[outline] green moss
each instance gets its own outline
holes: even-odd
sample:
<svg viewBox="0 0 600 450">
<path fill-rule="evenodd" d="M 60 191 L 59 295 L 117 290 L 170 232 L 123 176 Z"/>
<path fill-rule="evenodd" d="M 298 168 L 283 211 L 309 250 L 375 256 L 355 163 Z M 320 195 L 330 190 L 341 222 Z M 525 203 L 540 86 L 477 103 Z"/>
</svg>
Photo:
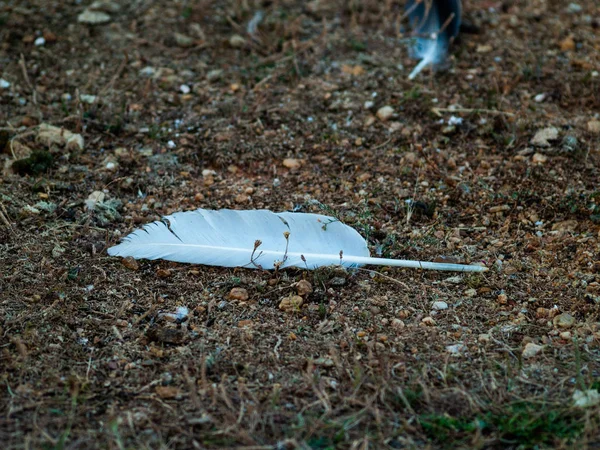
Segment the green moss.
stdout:
<svg viewBox="0 0 600 450">
<path fill-rule="evenodd" d="M 463 416 L 453 417 L 447 414 L 428 414 L 420 416 L 419 421 L 424 432 L 428 438 L 449 448 L 454 448 L 461 443 L 465 445 L 472 441 L 473 435 L 477 433 L 494 436 L 507 445 L 515 446 L 520 449 L 529 449 L 553 447 L 559 443 L 572 443 L 583 431 L 584 425 L 583 420 L 567 410 L 538 403 L 526 402 L 516 402 L 497 408 L 492 412 L 467 417 Z"/>
<path fill-rule="evenodd" d="M 29 157 L 15 161 L 12 166 L 14 172 L 22 176 L 27 175 L 32 175 L 36 176 L 46 172 L 50 169 L 53 163 L 53 156 L 48 151 L 40 150 L 34 150 Z"/>
</svg>

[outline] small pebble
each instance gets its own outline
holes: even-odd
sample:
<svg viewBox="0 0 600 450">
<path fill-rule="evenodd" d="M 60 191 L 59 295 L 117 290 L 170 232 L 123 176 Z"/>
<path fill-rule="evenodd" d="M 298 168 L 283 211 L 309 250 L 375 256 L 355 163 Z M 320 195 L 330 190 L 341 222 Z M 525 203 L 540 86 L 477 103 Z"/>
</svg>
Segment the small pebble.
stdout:
<svg viewBox="0 0 600 450">
<path fill-rule="evenodd" d="M 174 399 L 182 397 L 182 392 L 178 388 L 174 386 L 157 386 L 155 389 L 156 394 L 163 399 Z"/>
<path fill-rule="evenodd" d="M 219 69 L 215 69 L 207 73 L 206 78 L 208 81 L 213 82 L 217 81 L 221 78 L 223 74 L 223 70 Z"/>
<path fill-rule="evenodd" d="M 558 315 L 553 319 L 553 323 L 555 327 L 564 329 L 573 327 L 575 323 L 575 319 L 571 314 L 567 313 L 563 313 L 559 315 Z"/>
<path fill-rule="evenodd" d="M 391 323 L 392 328 L 399 330 L 405 328 L 405 323 L 401 320 L 397 318 L 394 318 Z"/>
<path fill-rule="evenodd" d="M 283 166 L 289 169 L 295 170 L 300 168 L 302 165 L 303 161 L 299 159 L 291 158 L 287 158 L 283 160 Z"/>
<path fill-rule="evenodd" d="M 177 321 L 181 322 L 186 320 L 188 316 L 189 312 L 188 308 L 184 306 L 180 306 L 176 308 L 176 311 L 175 316 L 176 314 Z"/>
<path fill-rule="evenodd" d="M 409 317 L 410 316 L 410 312 L 407 310 L 401 310 L 397 312 L 397 316 L 401 319 L 405 319 Z"/>
<path fill-rule="evenodd" d="M 390 106 L 386 106 L 379 108 L 376 114 L 378 118 L 382 121 L 386 121 L 393 116 L 394 112 L 394 109 Z"/>
<path fill-rule="evenodd" d="M 80 97 L 81 102 L 89 104 L 92 104 L 96 102 L 96 96 L 88 94 L 81 94 Z"/>
<path fill-rule="evenodd" d="M 306 280 L 299 280 L 295 285 L 298 295 L 303 296 L 304 296 L 313 292 L 313 289 L 311 283 Z"/>
<path fill-rule="evenodd" d="M 293 295 L 282 299 L 279 305 L 279 309 L 286 312 L 293 312 L 299 310 L 303 303 L 303 298 L 297 295 Z"/>
<path fill-rule="evenodd" d="M 578 139 L 575 136 L 571 135 L 566 135 L 562 140 L 561 144 L 561 148 L 563 152 L 574 152 L 578 149 L 579 145 Z"/>
<path fill-rule="evenodd" d="M 174 33 L 173 35 L 175 42 L 179 47 L 186 48 L 192 47 L 194 44 L 194 39 L 186 35 L 179 33 Z"/>
<path fill-rule="evenodd" d="M 138 72 L 140 76 L 149 77 L 153 76 L 156 72 L 156 70 L 155 68 L 150 66 L 146 66 Z"/>
<path fill-rule="evenodd" d="M 587 124 L 587 128 L 589 132 L 593 134 L 600 135 L 600 120 L 594 119 L 595 120 L 590 120 Z M 5 80 L 0 80 L 0 87 L 3 87 L 1 83 Z"/>
<path fill-rule="evenodd" d="M 172 276 L 172 274 L 171 270 L 167 269 L 159 269 L 156 271 L 156 275 L 160 278 L 168 278 Z"/>
<path fill-rule="evenodd" d="M 585 391 L 575 390 L 573 394 L 573 398 L 575 406 L 582 408 L 592 407 L 600 404 L 600 394 L 597 389 L 589 389 Z"/>
<path fill-rule="evenodd" d="M 93 191 L 88 197 L 85 201 L 85 208 L 88 210 L 93 210 L 95 209 L 97 204 L 103 202 L 105 198 L 105 193 L 101 191 Z"/>
<path fill-rule="evenodd" d="M 459 354 L 465 351 L 466 350 L 466 346 L 462 344 L 456 344 L 452 345 L 446 346 L 446 349 L 448 353 L 455 354 Z"/>
<path fill-rule="evenodd" d="M 96 11 L 85 10 L 84 12 L 79 15 L 77 19 L 79 23 L 84 23 L 88 24 L 93 25 L 101 24 L 109 22 L 112 18 L 107 14 L 102 12 Z"/>
<path fill-rule="evenodd" d="M 241 36 L 237 34 L 235 34 L 230 37 L 229 42 L 230 46 L 234 48 L 241 48 L 245 46 L 246 44 L 246 40 Z"/>
<path fill-rule="evenodd" d="M 236 287 L 229 292 L 228 299 L 233 300 L 243 301 L 247 301 L 249 297 L 248 291 L 244 288 Z"/>
<path fill-rule="evenodd" d="M 548 158 L 547 156 L 540 153 L 535 153 L 532 158 L 532 161 L 534 164 L 541 165 L 547 162 Z"/>
<path fill-rule="evenodd" d="M 48 30 L 47 30 L 43 32 L 43 36 L 46 42 L 51 43 L 56 42 L 58 38 L 57 35 L 52 32 Z"/>
<path fill-rule="evenodd" d="M 449 277 L 444 280 L 445 282 L 453 284 L 458 284 L 462 282 L 463 278 L 462 276 L 452 276 L 454 277 Z"/>
<path fill-rule="evenodd" d="M 370 115 L 365 119 L 364 124 L 365 127 L 369 127 L 375 123 L 377 117 Z"/>
<path fill-rule="evenodd" d="M 448 305 L 446 302 L 442 301 L 437 301 L 433 303 L 432 308 L 434 310 L 439 311 L 448 309 Z"/>
<path fill-rule="evenodd" d="M 562 40 L 559 45 L 562 52 L 573 51 L 575 50 L 576 46 L 573 35 L 569 35 Z"/>
<path fill-rule="evenodd" d="M 329 282 L 330 285 L 336 287 L 340 287 L 345 285 L 346 283 L 346 279 L 342 277 L 333 277 Z"/>
<path fill-rule="evenodd" d="M 234 200 L 237 204 L 241 204 L 246 203 L 249 201 L 250 197 L 247 195 L 243 193 L 241 193 L 236 196 Z"/>
<path fill-rule="evenodd" d="M 533 145 L 539 147 L 551 147 L 550 141 L 554 141 L 554 140 L 558 139 L 559 131 L 556 127 L 549 127 L 542 129 L 538 130 L 530 142 Z"/>
<path fill-rule="evenodd" d="M 528 342 L 523 350 L 522 355 L 525 358 L 531 358 L 535 356 L 541 352 L 543 348 L 544 347 L 530 342 L 529 343 Z"/>
<path fill-rule="evenodd" d="M 223 300 L 217 305 L 217 307 L 219 310 L 223 310 L 228 307 L 229 303 L 227 301 Z"/>
<path fill-rule="evenodd" d="M 571 340 L 572 336 L 572 333 L 569 331 L 564 331 L 559 334 L 560 338 L 564 340 Z"/>
<path fill-rule="evenodd" d="M 451 116 L 448 120 L 448 125 L 452 126 L 457 125 L 462 125 L 463 121 L 463 118 L 455 116 Z"/>
<path fill-rule="evenodd" d="M 428 316 L 426 317 L 424 317 L 421 322 L 425 325 L 428 326 L 435 326 L 436 324 L 435 320 L 432 317 Z"/>
<path fill-rule="evenodd" d="M 126 257 L 121 260 L 122 264 L 122 265 L 131 270 L 136 271 L 139 269 L 139 264 L 133 257 L 129 256 Z"/>
<path fill-rule="evenodd" d="M 160 317 L 169 322 L 176 323 L 180 323 L 186 321 L 189 313 L 188 307 L 178 307 L 175 313 L 160 313 Z"/>
</svg>

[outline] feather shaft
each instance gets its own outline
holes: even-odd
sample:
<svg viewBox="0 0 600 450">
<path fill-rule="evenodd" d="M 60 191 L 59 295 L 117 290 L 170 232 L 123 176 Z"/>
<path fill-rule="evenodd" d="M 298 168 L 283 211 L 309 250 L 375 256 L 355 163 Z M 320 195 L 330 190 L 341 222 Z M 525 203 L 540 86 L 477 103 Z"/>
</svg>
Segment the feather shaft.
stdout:
<svg viewBox="0 0 600 450">
<path fill-rule="evenodd" d="M 367 257 L 349 257 L 343 256 L 345 261 L 358 265 L 372 265 L 396 267 L 444 271 L 473 272 L 483 272 L 488 270 L 487 267 L 476 265 L 469 265 L 446 263 L 440 263 L 412 260 L 404 260 L 383 258 Z"/>
<path fill-rule="evenodd" d="M 410 73 L 408 78 L 411 80 L 415 79 L 416 77 L 422 70 L 433 62 L 433 56 L 430 52 L 426 56 L 421 59 L 421 60 Z"/>
</svg>

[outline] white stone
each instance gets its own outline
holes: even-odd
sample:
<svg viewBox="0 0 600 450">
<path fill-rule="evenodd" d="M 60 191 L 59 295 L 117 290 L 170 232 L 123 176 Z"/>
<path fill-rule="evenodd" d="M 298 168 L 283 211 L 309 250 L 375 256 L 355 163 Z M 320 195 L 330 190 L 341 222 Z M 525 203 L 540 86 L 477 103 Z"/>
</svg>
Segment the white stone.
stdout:
<svg viewBox="0 0 600 450">
<path fill-rule="evenodd" d="M 458 354 L 462 353 L 466 350 L 466 346 L 463 344 L 456 344 L 452 345 L 446 346 L 446 349 L 449 353 L 454 354 Z"/>
<path fill-rule="evenodd" d="M 97 203 L 101 203 L 104 201 L 105 197 L 105 193 L 101 191 L 93 191 L 88 197 L 85 201 L 85 205 L 87 210 L 94 210 L 96 206 Z"/>
<path fill-rule="evenodd" d="M 85 94 L 81 94 L 80 97 L 80 99 L 83 103 L 92 104 L 95 102 L 97 97 L 93 95 Z"/>
<path fill-rule="evenodd" d="M 73 134 L 66 138 L 66 147 L 68 150 L 75 151 L 82 151 L 84 148 L 84 140 L 81 134 Z"/>
<path fill-rule="evenodd" d="M 156 70 L 155 68 L 150 66 L 147 66 L 145 67 L 139 71 L 139 75 L 141 76 L 150 77 L 154 76 L 156 72 Z"/>
<path fill-rule="evenodd" d="M 533 163 L 537 165 L 541 165 L 547 162 L 548 158 L 546 155 L 539 153 L 535 153 L 532 157 L 532 163 Z"/>
<path fill-rule="evenodd" d="M 451 116 L 448 121 L 448 125 L 461 125 L 463 122 L 463 118 L 455 116 Z"/>
<path fill-rule="evenodd" d="M 384 106 L 380 108 L 379 108 L 376 114 L 378 118 L 382 121 L 385 121 L 392 117 L 394 113 L 394 109 L 390 106 Z"/>
<path fill-rule="evenodd" d="M 531 358 L 535 356 L 540 353 L 543 349 L 543 346 L 538 345 L 530 342 L 526 344 L 525 348 L 523 349 L 522 356 L 525 358 Z"/>
<path fill-rule="evenodd" d="M 444 280 L 445 282 L 454 284 L 458 284 L 462 282 L 463 278 L 462 276 L 451 276 L 453 277 L 449 277 Z"/>
<path fill-rule="evenodd" d="M 464 295 L 467 297 L 471 298 L 476 296 L 477 294 L 477 290 L 472 288 L 464 291 Z"/>
<path fill-rule="evenodd" d="M 96 24 L 101 24 L 109 22 L 112 18 L 107 14 L 102 12 L 86 10 L 78 16 L 78 22 L 83 23 L 95 25 Z"/>
<path fill-rule="evenodd" d="M 575 406 L 582 408 L 586 408 L 600 404 L 600 395 L 597 389 L 590 389 L 585 391 L 575 390 L 573 394 L 573 398 Z"/>
<path fill-rule="evenodd" d="M 446 302 L 442 301 L 437 301 L 433 303 L 432 308 L 434 310 L 439 311 L 448 309 L 448 305 Z"/>
<path fill-rule="evenodd" d="M 550 141 L 554 141 L 554 140 L 558 139 L 559 134 L 559 130 L 555 127 L 549 127 L 538 130 L 530 142 L 533 145 L 539 147 L 551 147 Z"/>
</svg>

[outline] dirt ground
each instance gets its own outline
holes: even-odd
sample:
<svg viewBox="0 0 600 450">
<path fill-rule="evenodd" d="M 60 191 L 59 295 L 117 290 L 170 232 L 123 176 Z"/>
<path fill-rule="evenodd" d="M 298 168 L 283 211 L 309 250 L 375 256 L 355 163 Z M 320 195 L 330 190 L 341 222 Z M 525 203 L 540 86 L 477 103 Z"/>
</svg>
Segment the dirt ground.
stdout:
<svg viewBox="0 0 600 450">
<path fill-rule="evenodd" d="M 446 71 L 406 80 L 415 62 L 408 55 L 402 0 L 280 1 L 144 0 L 120 2 L 10 1 L 0 1 L 0 435 L 3 449 L 141 449 L 242 448 L 246 449 L 489 448 L 600 448 L 600 177 L 600 5 L 594 1 L 465 0 L 464 27 Z M 373 256 L 486 264 L 491 270 L 476 275 L 381 268 L 348 272 L 333 268 L 274 272 L 109 258 L 105 250 L 133 229 L 167 214 L 202 207 L 327 213 L 356 228 L 368 241 Z M 281 309 L 281 301 L 303 293 L 302 306 Z M 188 316 L 174 317 L 177 307 L 188 307 Z"/>
</svg>

